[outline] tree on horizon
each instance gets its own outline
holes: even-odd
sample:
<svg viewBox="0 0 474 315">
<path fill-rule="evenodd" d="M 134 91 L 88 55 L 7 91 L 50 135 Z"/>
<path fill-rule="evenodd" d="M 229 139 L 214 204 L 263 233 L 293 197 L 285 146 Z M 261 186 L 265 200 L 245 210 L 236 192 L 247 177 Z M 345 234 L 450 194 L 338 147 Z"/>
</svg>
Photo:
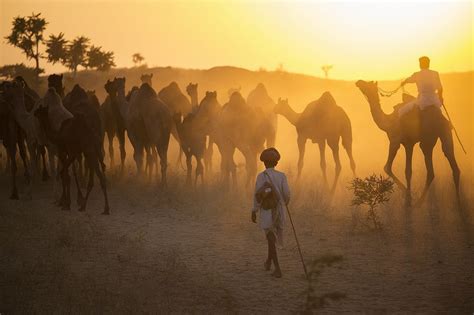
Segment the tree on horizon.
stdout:
<svg viewBox="0 0 474 315">
<path fill-rule="evenodd" d="M 132 56 L 132 60 L 135 65 L 135 67 L 139 66 L 145 59 L 140 53 L 134 53 Z"/>
<path fill-rule="evenodd" d="M 42 71 L 41 70 L 39 60 L 44 56 L 40 53 L 39 48 L 40 44 L 44 42 L 43 33 L 48 23 L 45 19 L 41 17 L 41 13 L 37 14 L 33 13 L 29 16 L 25 17 L 18 16 L 13 19 L 11 33 L 7 36 L 5 38 L 8 44 L 21 49 L 26 56 L 28 60 L 35 59 L 35 68 L 37 80 L 39 79 L 39 75 Z"/>
<path fill-rule="evenodd" d="M 103 51 L 101 47 L 92 45 L 87 53 L 87 68 L 94 68 L 100 71 L 109 71 L 112 67 L 116 66 L 114 62 L 114 56 L 113 52 L 109 51 Z"/>
</svg>

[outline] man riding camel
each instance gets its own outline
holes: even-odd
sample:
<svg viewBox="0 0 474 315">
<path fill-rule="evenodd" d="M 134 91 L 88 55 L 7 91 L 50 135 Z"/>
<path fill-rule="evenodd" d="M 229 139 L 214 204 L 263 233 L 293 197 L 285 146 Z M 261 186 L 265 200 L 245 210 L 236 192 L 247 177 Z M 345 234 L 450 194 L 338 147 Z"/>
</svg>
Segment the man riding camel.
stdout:
<svg viewBox="0 0 474 315">
<path fill-rule="evenodd" d="M 398 113 L 400 117 L 412 110 L 416 105 L 421 111 L 431 106 L 435 106 L 439 108 L 443 105 L 443 90 L 438 72 L 429 69 L 430 63 L 430 59 L 426 56 L 419 57 L 419 65 L 421 70 L 415 73 L 401 83 L 401 87 L 408 83 L 416 83 L 418 91 L 418 98 L 406 104 L 400 108 Z"/>
</svg>

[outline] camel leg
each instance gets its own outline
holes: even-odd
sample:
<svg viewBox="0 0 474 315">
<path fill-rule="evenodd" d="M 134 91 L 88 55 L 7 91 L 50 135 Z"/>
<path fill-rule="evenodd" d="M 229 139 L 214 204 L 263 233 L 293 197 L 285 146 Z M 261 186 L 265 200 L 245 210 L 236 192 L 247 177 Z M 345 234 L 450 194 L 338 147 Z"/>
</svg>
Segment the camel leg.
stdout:
<svg viewBox="0 0 474 315">
<path fill-rule="evenodd" d="M 137 172 L 137 176 L 140 176 L 142 172 L 143 164 L 143 154 L 144 148 L 141 146 L 137 146 L 134 150 L 133 156 L 136 164 Z M 150 154 L 149 150 L 151 149 L 147 146 L 145 149 L 147 156 L 145 168 L 145 176 L 147 173 L 147 171 L 150 167 L 150 160 L 149 158 Z"/>
<path fill-rule="evenodd" d="M 211 137 L 207 137 L 209 138 L 209 142 L 204 154 L 204 158 L 205 168 L 206 172 L 211 172 L 212 170 L 212 165 L 213 147 L 214 143 L 212 138 Z"/>
<path fill-rule="evenodd" d="M 41 155 L 42 163 L 42 170 L 43 168 L 42 175 L 42 181 L 47 181 L 50 177 L 47 169 L 46 162 L 46 150 L 45 146 L 41 145 L 43 146 L 39 146 L 39 150 Z"/>
<path fill-rule="evenodd" d="M 441 139 L 442 147 L 443 152 L 446 157 L 447 158 L 451 168 L 457 196 L 459 200 L 460 171 L 457 163 L 454 152 L 454 148 L 452 135 L 451 131 L 448 126 L 446 132 L 442 133 L 440 139 Z"/>
<path fill-rule="evenodd" d="M 418 203 L 416 204 L 420 205 L 424 200 L 425 199 L 430 186 L 434 178 L 434 171 L 432 155 L 434 146 L 435 146 L 437 138 L 434 141 L 430 141 L 426 143 L 420 143 L 420 148 L 421 146 L 424 156 L 425 164 L 427 172 L 427 175 L 424 189 L 423 190 L 422 194 Z"/>
<path fill-rule="evenodd" d="M 273 130 L 270 130 L 267 136 L 266 141 L 266 147 L 269 148 L 273 147 L 275 146 L 276 138 L 276 130 L 272 129 Z"/>
<path fill-rule="evenodd" d="M 406 204 L 409 205 L 411 204 L 411 188 L 412 168 L 412 164 L 413 148 L 414 144 L 407 144 L 406 146 L 405 144 L 406 161 L 405 174 L 407 187 L 406 194 Z"/>
<path fill-rule="evenodd" d="M 202 161 L 202 157 L 200 157 L 196 156 L 196 160 L 197 164 L 196 169 L 195 186 L 196 187 L 197 185 L 198 177 L 201 176 L 201 185 L 204 185 L 204 167 Z"/>
<path fill-rule="evenodd" d="M 30 158 L 30 163 L 31 175 L 32 179 L 37 175 L 38 165 L 37 163 L 38 161 L 37 147 L 34 143 L 30 142 L 27 142 L 27 145 Z"/>
<path fill-rule="evenodd" d="M 326 145 L 325 141 L 323 141 L 318 143 L 320 155 L 320 166 L 325 184 L 327 188 L 328 186 L 327 175 L 326 171 L 326 167 L 325 150 Z"/>
<path fill-rule="evenodd" d="M 110 161 L 111 167 L 111 169 L 115 168 L 114 150 L 113 146 L 113 142 L 114 134 L 111 132 L 107 132 L 108 142 L 108 148 Z"/>
<path fill-rule="evenodd" d="M 398 142 L 390 142 L 389 147 L 389 152 L 388 156 L 387 161 L 384 167 L 384 170 L 388 176 L 392 178 L 399 188 L 400 188 L 406 192 L 406 188 L 404 184 L 398 179 L 398 177 L 393 174 L 392 167 L 395 158 L 398 151 L 400 147 L 400 143 Z"/>
<path fill-rule="evenodd" d="M 186 186 L 188 186 L 191 184 L 192 178 L 192 156 L 187 150 L 183 153 L 185 153 L 186 161 L 187 172 L 186 181 Z"/>
<path fill-rule="evenodd" d="M 331 194 L 333 194 L 335 190 L 341 171 L 341 165 L 339 153 L 339 148 L 338 141 L 330 143 L 328 143 L 332 151 L 333 157 L 335 164 L 335 176 L 333 184 L 331 188 Z"/>
<path fill-rule="evenodd" d="M 250 187 L 251 183 L 254 182 L 255 176 L 256 178 L 257 168 L 257 163 L 256 154 L 249 149 L 248 149 L 241 151 L 244 155 L 246 162 L 246 168 L 247 174 L 246 183 L 247 187 Z"/>
<path fill-rule="evenodd" d="M 123 175 L 124 171 L 124 165 L 126 156 L 125 143 L 125 130 L 123 129 L 118 132 L 118 137 L 120 149 L 121 164 L 120 171 L 120 175 Z"/>
<path fill-rule="evenodd" d="M 85 211 L 86 209 L 87 202 L 91 191 L 93 187 L 94 181 L 94 174 L 95 170 L 92 168 L 90 168 L 89 171 L 89 177 L 86 194 L 85 198 L 81 206 L 80 207 L 79 211 Z"/>
<path fill-rule="evenodd" d="M 229 171 L 232 177 L 232 182 L 233 188 L 237 188 L 237 183 L 236 168 L 236 164 L 234 160 L 234 158 L 235 148 L 231 150 L 228 167 L 229 169 Z"/>
<path fill-rule="evenodd" d="M 92 172 L 92 175 L 94 170 L 97 175 L 100 183 L 101 189 L 104 195 L 105 204 L 104 205 L 104 211 L 101 213 L 104 215 L 108 215 L 110 214 L 110 210 L 107 191 L 106 183 L 106 179 L 105 175 L 100 166 L 97 160 L 96 160 L 91 163 L 91 174 Z M 92 184 L 89 180 L 90 185 L 90 189 L 91 189 L 93 185 L 93 181 L 92 179 Z M 87 199 L 89 192 L 89 185 L 88 188 Z"/>
<path fill-rule="evenodd" d="M 21 158 L 23 163 L 24 169 L 24 176 L 27 183 L 28 184 L 30 183 L 31 179 L 31 175 L 29 170 L 29 166 L 27 154 L 27 150 L 23 141 L 19 141 L 21 142 L 18 142 L 18 147 L 20 155 Z"/>
<path fill-rule="evenodd" d="M 11 179 L 12 191 L 10 197 L 10 199 L 15 200 L 19 200 L 18 189 L 17 190 L 16 179 L 17 168 L 16 157 L 16 144 L 10 145 L 12 144 L 9 144 L 7 150 L 10 162 Z"/>
<path fill-rule="evenodd" d="M 62 206 L 62 210 L 70 210 L 70 184 L 69 167 L 72 163 L 74 161 L 69 158 L 66 158 L 63 163 L 61 172 L 63 188 L 63 196 L 61 204 Z"/>
<path fill-rule="evenodd" d="M 298 137 L 297 142 L 299 151 L 298 166 L 298 172 L 297 179 L 299 179 L 301 175 L 302 167 L 303 169 L 305 150 L 306 138 Z"/>
<path fill-rule="evenodd" d="M 342 143 L 347 153 L 348 157 L 350 161 L 350 166 L 353 173 L 354 177 L 356 176 L 356 166 L 355 161 L 353 157 L 352 148 L 352 143 L 346 143 L 343 141 Z"/>
<path fill-rule="evenodd" d="M 81 186 L 77 175 L 76 164 L 72 162 L 72 166 L 73 174 L 77 190 L 77 199 L 76 201 L 77 205 L 81 207 L 81 210 L 84 203 L 84 197 L 82 193 Z"/>
<path fill-rule="evenodd" d="M 167 146 L 165 147 L 157 147 L 158 154 L 160 158 L 161 174 L 161 179 L 160 186 L 163 188 L 167 187 Z"/>
</svg>

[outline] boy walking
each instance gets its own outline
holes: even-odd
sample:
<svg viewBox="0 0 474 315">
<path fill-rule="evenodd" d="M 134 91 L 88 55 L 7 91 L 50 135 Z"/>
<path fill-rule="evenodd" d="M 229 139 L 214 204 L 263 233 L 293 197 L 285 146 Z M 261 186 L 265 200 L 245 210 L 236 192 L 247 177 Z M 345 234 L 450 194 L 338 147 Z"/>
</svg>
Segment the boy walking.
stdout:
<svg viewBox="0 0 474 315">
<path fill-rule="evenodd" d="M 260 214 L 259 219 L 260 226 L 264 231 L 266 235 L 268 246 L 268 255 L 264 265 L 265 270 L 270 270 L 273 261 L 274 268 L 273 277 L 282 278 L 282 275 L 278 260 L 276 248 L 276 242 L 283 244 L 283 229 L 285 218 L 285 208 L 288 204 L 290 199 L 290 192 L 286 176 L 285 174 L 274 169 L 280 159 L 280 153 L 274 148 L 268 148 L 263 151 L 260 156 L 260 160 L 264 163 L 266 169 L 257 176 L 255 188 L 254 203 L 251 216 L 252 222 L 256 223 L 257 211 Z"/>
</svg>

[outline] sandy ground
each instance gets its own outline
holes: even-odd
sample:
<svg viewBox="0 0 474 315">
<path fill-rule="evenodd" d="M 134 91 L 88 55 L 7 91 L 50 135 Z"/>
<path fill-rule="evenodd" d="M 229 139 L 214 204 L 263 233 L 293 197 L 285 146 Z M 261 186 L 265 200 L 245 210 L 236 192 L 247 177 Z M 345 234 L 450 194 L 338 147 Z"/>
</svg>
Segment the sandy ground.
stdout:
<svg viewBox="0 0 474 315">
<path fill-rule="evenodd" d="M 77 211 L 63 212 L 53 205 L 52 183 L 36 184 L 32 200 L 8 201 L 8 184 L 4 175 L 0 180 L 0 313 L 183 313 L 285 313 L 303 311 L 305 307 L 307 284 L 290 227 L 287 223 L 285 246 L 279 253 L 283 274 L 283 279 L 275 279 L 262 269 L 266 255 L 266 243 L 263 233 L 249 219 L 250 195 L 245 190 L 224 194 L 216 183 L 208 183 L 207 187 L 196 190 L 183 188 L 181 174 L 171 174 L 168 191 L 160 191 L 154 183 L 142 183 L 134 179 L 109 176 L 112 216 L 101 216 L 103 201 L 99 188 L 95 186 L 86 214 Z M 455 207 L 449 202 L 452 188 L 434 186 L 428 202 L 418 208 L 405 208 L 398 192 L 394 193 L 390 202 L 379 210 L 384 227 L 383 232 L 375 232 L 363 227 L 364 211 L 350 206 L 350 194 L 344 189 L 349 178 L 343 178 L 335 198 L 330 202 L 316 179 L 300 185 L 293 184 L 293 197 L 291 207 L 306 262 L 310 266 L 312 261 L 320 257 L 342 256 L 342 261 L 324 269 L 314 285 L 318 296 L 336 292 L 346 297 L 329 302 L 317 311 L 331 313 L 435 313 L 472 314 L 474 310 L 474 214 L 468 197 L 463 208 Z"/>
</svg>

